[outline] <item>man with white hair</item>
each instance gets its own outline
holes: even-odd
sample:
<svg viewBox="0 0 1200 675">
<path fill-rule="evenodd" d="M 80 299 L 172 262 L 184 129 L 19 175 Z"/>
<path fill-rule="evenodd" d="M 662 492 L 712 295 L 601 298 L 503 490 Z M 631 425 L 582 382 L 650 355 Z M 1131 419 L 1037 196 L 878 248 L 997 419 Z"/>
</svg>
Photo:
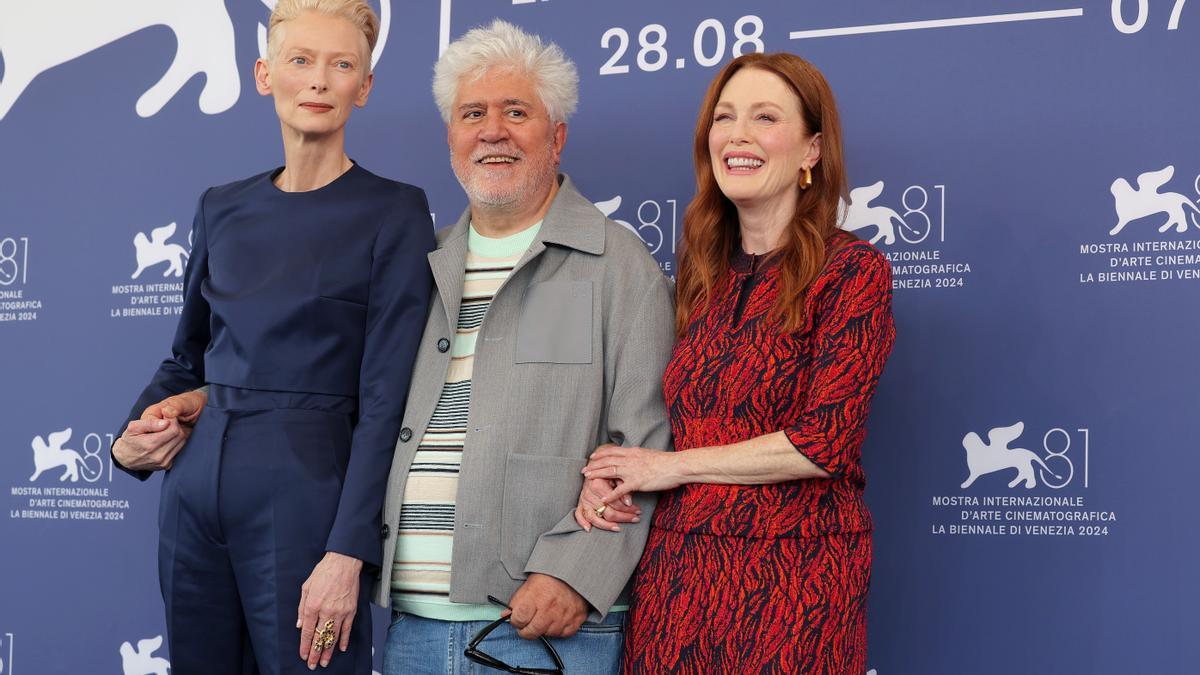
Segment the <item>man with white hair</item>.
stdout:
<svg viewBox="0 0 1200 675">
<path fill-rule="evenodd" d="M 504 670 L 555 667 L 555 650 L 570 673 L 617 672 L 622 645 L 624 588 L 640 556 L 653 500 L 638 496 L 641 518 L 615 532 L 583 532 L 572 516 L 581 487 L 581 470 L 594 447 L 606 443 L 667 448 L 670 437 L 660 380 L 673 342 L 673 316 L 670 288 L 642 241 L 596 209 L 558 169 L 569 117 L 577 104 L 577 73 L 560 49 L 501 20 L 451 43 L 435 67 L 434 95 L 447 126 L 452 166 L 471 203 L 457 223 L 439 233 L 437 250 L 429 256 L 436 284 L 389 480 L 384 513 L 384 563 L 375 601 L 394 609 L 384 661 L 387 674 L 468 672 L 464 658 Z M 512 624 L 487 627 L 504 613 Z"/>
</svg>

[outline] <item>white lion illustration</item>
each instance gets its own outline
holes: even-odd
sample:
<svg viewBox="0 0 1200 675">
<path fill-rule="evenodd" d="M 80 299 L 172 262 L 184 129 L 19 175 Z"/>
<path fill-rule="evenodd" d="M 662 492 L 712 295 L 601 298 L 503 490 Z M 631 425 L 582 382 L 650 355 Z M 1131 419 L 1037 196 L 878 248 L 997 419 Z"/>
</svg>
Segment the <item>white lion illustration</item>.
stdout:
<svg viewBox="0 0 1200 675">
<path fill-rule="evenodd" d="M 68 428 L 60 431 L 48 434 L 49 443 L 39 435 L 34 438 L 31 444 L 34 452 L 35 473 L 28 479 L 34 482 L 43 472 L 60 467 L 66 469 L 58 480 L 77 482 L 79 478 L 79 467 L 83 464 L 83 460 L 79 453 L 74 450 L 62 447 L 71 439 L 72 429 Z"/>
<path fill-rule="evenodd" d="M 4 78 L 0 83 L 0 121 L 30 83 L 42 73 L 148 27 L 163 25 L 174 31 L 178 44 L 175 58 L 162 78 L 142 95 L 136 103 L 136 113 L 142 117 L 154 116 L 194 75 L 203 74 L 205 83 L 199 98 L 199 108 L 206 114 L 216 114 L 232 108 L 240 94 L 240 80 L 236 62 L 234 31 L 224 0 L 116 0 L 109 2 L 90 0 L 56 0 L 52 2 L 0 2 L 0 47 L 4 60 Z"/>
<path fill-rule="evenodd" d="M 904 228 L 908 227 L 902 217 L 894 210 L 885 206 L 870 207 L 870 202 L 879 197 L 885 187 L 882 180 L 871 185 L 855 188 L 850 193 L 850 204 L 843 202 L 844 214 L 842 228 L 847 231 L 854 231 L 870 226 L 878 227 L 876 235 L 869 241 L 873 246 L 882 238 L 887 246 L 895 243 L 895 223 Z"/>
<path fill-rule="evenodd" d="M 153 638 L 138 640 L 136 652 L 128 640 L 121 645 L 120 650 L 124 675 L 169 675 L 170 667 L 169 661 L 162 657 L 152 656 L 153 652 L 160 648 L 163 642 L 163 636 L 159 635 Z"/>
<path fill-rule="evenodd" d="M 966 453 L 969 476 L 960 487 L 965 489 L 975 482 L 980 476 L 1006 469 L 1017 469 L 1017 475 L 1008 485 L 1009 489 L 1024 481 L 1026 489 L 1035 487 L 1036 483 L 1033 464 L 1037 464 L 1056 478 L 1061 480 L 1061 476 L 1055 474 L 1034 452 L 1021 448 L 1009 448 L 1008 445 L 1013 442 L 1023 433 L 1024 425 L 1022 421 L 1018 421 L 1013 426 L 993 428 L 988 434 L 988 443 L 984 444 L 978 434 L 970 432 L 964 436 L 962 443 Z"/>
<path fill-rule="evenodd" d="M 616 212 L 620 207 L 622 202 L 622 197 L 619 194 L 611 199 L 599 202 L 595 202 L 594 206 L 602 212 L 606 216 L 623 226 L 633 233 L 637 234 L 636 229 L 629 223 L 623 220 L 612 218 L 612 214 Z"/>
<path fill-rule="evenodd" d="M 184 266 L 189 254 L 180 244 L 168 244 L 167 240 L 174 234 L 177 228 L 177 224 L 173 222 L 168 225 L 152 229 L 149 238 L 142 232 L 138 232 L 134 238 L 134 245 L 136 252 L 137 270 L 131 275 L 131 279 L 137 279 L 146 268 L 164 262 L 170 263 L 167 269 L 163 274 L 164 277 L 173 275 L 180 278 L 184 272 Z"/>
<path fill-rule="evenodd" d="M 1157 229 L 1161 233 L 1173 227 L 1180 233 L 1185 233 L 1188 228 L 1185 212 L 1185 207 L 1193 212 L 1193 223 L 1196 214 L 1200 214 L 1200 208 L 1184 195 L 1174 192 L 1161 193 L 1157 191 L 1172 178 L 1174 171 L 1173 164 L 1159 170 L 1146 172 L 1139 175 L 1137 179 L 1138 189 L 1134 189 L 1125 178 L 1119 177 L 1112 183 L 1110 190 L 1113 195 L 1119 223 L 1108 233 L 1115 236 L 1131 221 L 1160 213 L 1167 216 L 1167 221 Z"/>
</svg>

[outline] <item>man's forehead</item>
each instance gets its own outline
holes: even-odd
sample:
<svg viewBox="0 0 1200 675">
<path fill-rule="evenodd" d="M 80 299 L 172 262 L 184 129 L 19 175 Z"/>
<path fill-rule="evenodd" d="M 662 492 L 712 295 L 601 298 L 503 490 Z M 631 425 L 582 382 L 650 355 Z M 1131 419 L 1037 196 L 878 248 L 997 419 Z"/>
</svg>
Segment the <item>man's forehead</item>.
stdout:
<svg viewBox="0 0 1200 675">
<path fill-rule="evenodd" d="M 520 105 L 528 107 L 545 107 L 537 94 L 534 81 L 531 77 L 507 67 L 487 69 L 466 75 L 460 80 L 456 97 L 456 107 L 488 105 Z"/>
</svg>

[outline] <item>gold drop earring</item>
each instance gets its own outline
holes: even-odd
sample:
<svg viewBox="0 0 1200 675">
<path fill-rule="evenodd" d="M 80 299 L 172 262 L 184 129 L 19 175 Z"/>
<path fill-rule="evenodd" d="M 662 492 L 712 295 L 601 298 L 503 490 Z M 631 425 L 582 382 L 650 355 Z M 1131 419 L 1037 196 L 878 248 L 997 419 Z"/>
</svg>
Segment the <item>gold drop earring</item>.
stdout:
<svg viewBox="0 0 1200 675">
<path fill-rule="evenodd" d="M 804 173 L 803 178 L 800 183 L 800 188 L 803 190 L 808 189 L 812 184 L 812 175 L 810 167 L 804 167 Z"/>
</svg>

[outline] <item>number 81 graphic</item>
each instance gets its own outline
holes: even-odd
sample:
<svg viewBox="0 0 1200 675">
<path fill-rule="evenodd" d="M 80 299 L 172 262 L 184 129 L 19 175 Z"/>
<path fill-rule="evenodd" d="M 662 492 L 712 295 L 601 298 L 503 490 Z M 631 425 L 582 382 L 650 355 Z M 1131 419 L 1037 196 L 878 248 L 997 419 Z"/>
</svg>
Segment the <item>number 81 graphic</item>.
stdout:
<svg viewBox="0 0 1200 675">
<path fill-rule="evenodd" d="M 19 281 L 23 284 L 27 282 L 28 237 L 17 239 L 10 237 L 0 238 L 0 286 L 7 286 Z"/>
<path fill-rule="evenodd" d="M 1061 481 L 1057 482 L 1050 480 L 1044 469 L 1039 469 L 1039 474 L 1043 484 L 1053 489 L 1060 489 L 1070 484 L 1075 477 L 1076 465 L 1068 455 L 1072 445 L 1072 436 L 1067 430 L 1060 428 L 1052 428 L 1043 437 L 1043 448 L 1047 454 L 1044 459 L 1045 463 L 1054 471 L 1063 466 L 1065 471 L 1060 472 Z M 1082 470 L 1083 488 L 1089 487 L 1090 452 L 1090 440 L 1089 429 L 1081 428 L 1075 430 L 1082 435 L 1083 451 Z"/>
</svg>

